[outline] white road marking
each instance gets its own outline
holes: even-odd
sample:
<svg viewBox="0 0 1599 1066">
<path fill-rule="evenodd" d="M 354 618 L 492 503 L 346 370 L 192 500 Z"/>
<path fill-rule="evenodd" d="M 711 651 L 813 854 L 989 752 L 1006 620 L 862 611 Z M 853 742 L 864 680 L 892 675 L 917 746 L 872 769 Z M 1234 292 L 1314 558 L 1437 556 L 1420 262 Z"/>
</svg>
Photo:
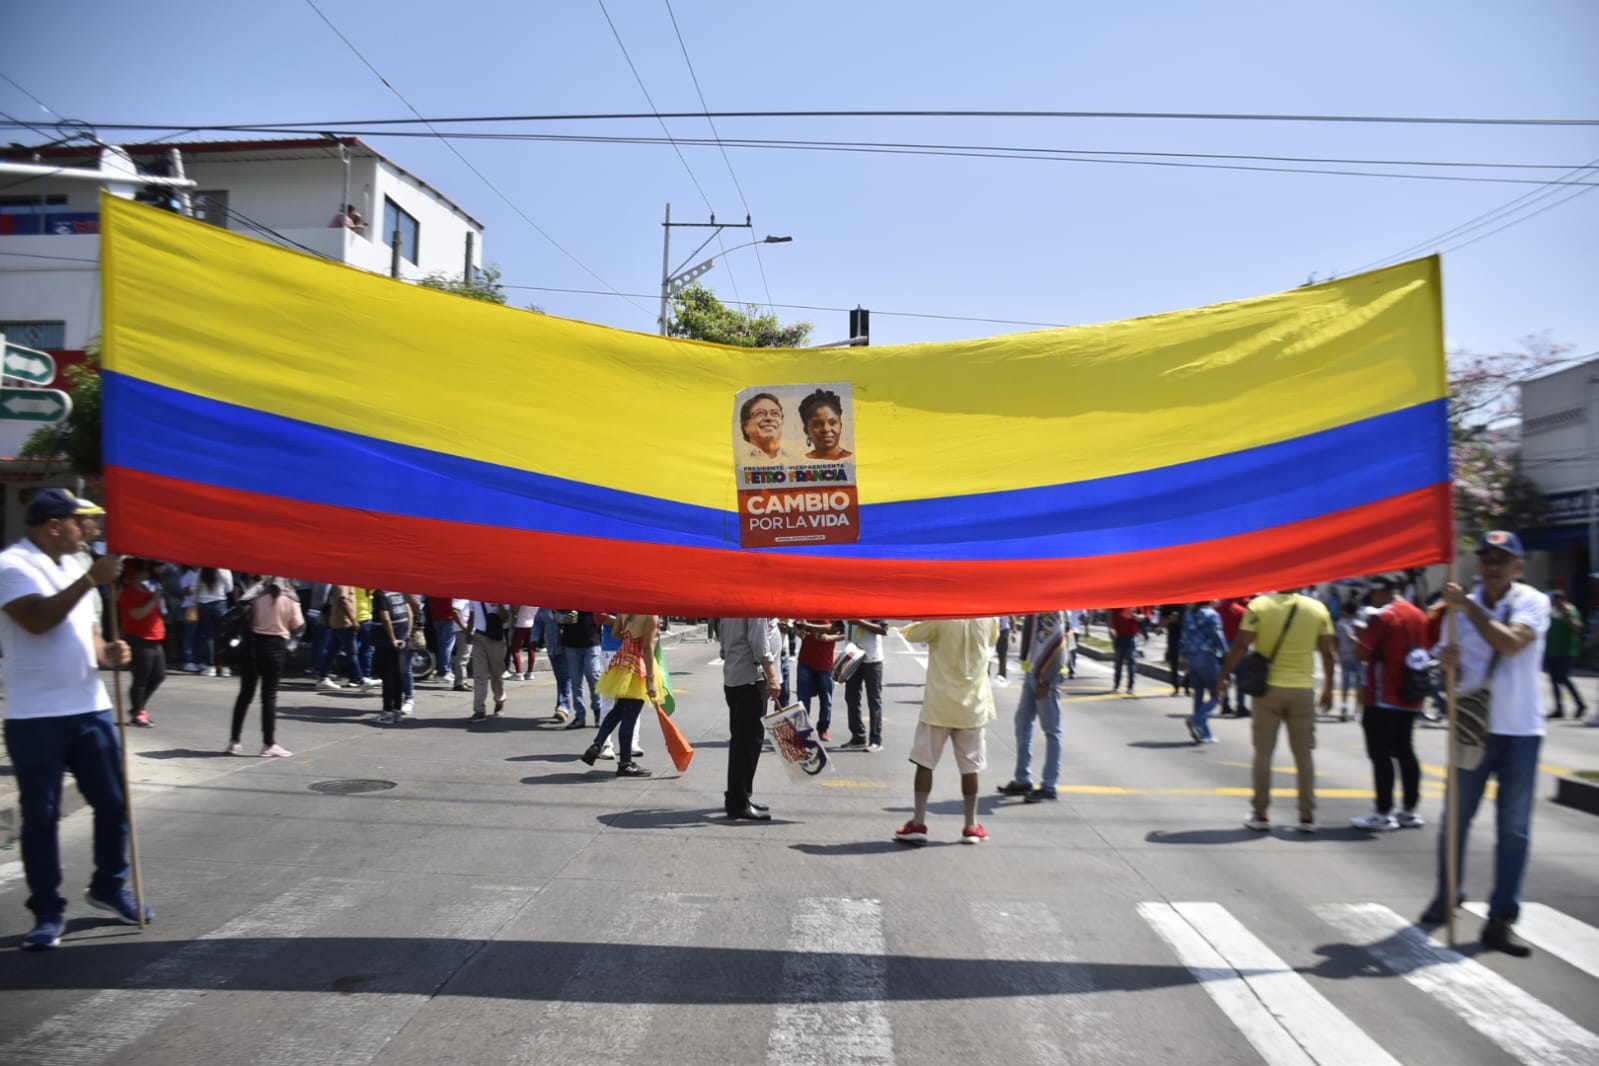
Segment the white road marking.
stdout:
<svg viewBox="0 0 1599 1066">
<path fill-rule="evenodd" d="M 1369 904 L 1324 904 L 1314 908 L 1318 915 L 1411 984 L 1434 997 L 1473 1028 L 1523 1063 L 1545 1066 L 1590 1066 L 1599 1061 L 1599 1038 L 1485 966 L 1433 941 L 1419 928 L 1385 906 Z"/>
<path fill-rule="evenodd" d="M 1599 977 L 1599 930 L 1540 903 L 1522 904 L 1521 914 L 1515 925 L 1516 932 L 1526 941 L 1594 977 Z M 1487 904 L 1473 902 L 1464 904 L 1465 909 L 1480 917 L 1487 917 Z"/>
<path fill-rule="evenodd" d="M 532 1066 L 608 1066 L 638 1059 L 643 1054 L 658 1004 L 650 1001 L 652 992 L 672 982 L 669 951 L 633 950 L 634 946 L 685 947 L 696 945 L 700 928 L 714 912 L 715 902 L 704 898 L 665 894 L 653 896 L 626 895 L 596 944 L 586 951 L 553 1003 L 546 1005 L 542 1017 L 527 1021 L 531 1031 L 522 1044 L 520 1060 Z"/>
<path fill-rule="evenodd" d="M 415 1014 L 428 1004 L 433 994 L 359 991 L 351 996 L 319 992 L 304 993 L 295 1014 L 296 1024 L 273 1031 L 266 1045 L 247 1049 L 253 1066 L 353 1066 L 374 1061 Z M 444 938 L 469 942 L 490 940 L 527 905 L 535 890 L 526 886 L 468 885 L 454 901 L 438 907 L 421 927 L 410 929 L 409 936 Z"/>
<path fill-rule="evenodd" d="M 769 1038 L 767 1062 L 772 1066 L 894 1066 L 893 1033 L 883 1007 L 888 989 L 881 903 L 873 899 L 807 898 L 796 902 L 783 969 L 780 1002 Z"/>
<path fill-rule="evenodd" d="M 102 990 L 71 1008 L 48 1019 L 0 1050 L 0 1062 L 30 1063 L 36 1066 L 92 1066 L 112 1059 L 125 1048 L 159 1029 L 178 1013 L 197 1005 L 208 992 L 222 987 L 253 964 L 292 947 L 294 941 L 354 904 L 361 882 L 315 878 L 286 893 L 256 907 L 198 939 L 186 943 L 131 975 L 120 987 Z"/>
<path fill-rule="evenodd" d="M 1399 1066 L 1397 1061 L 1293 970 L 1218 903 L 1140 903 L 1138 912 L 1174 949 L 1179 959 L 1261 1056 L 1273 1066 Z"/>
<path fill-rule="evenodd" d="M 975 901 L 970 904 L 972 916 L 982 938 L 986 957 L 1011 963 L 1032 961 L 1050 966 L 1031 979 L 1021 975 L 1011 989 L 1006 996 L 1006 1017 L 1016 1020 L 1006 1026 L 1018 1042 L 1018 1057 L 1041 1064 L 1091 1060 L 1097 1063 L 1143 1062 L 1145 1057 L 1122 1045 L 1122 1036 L 1109 1028 L 1109 1014 L 1101 1009 L 1085 1009 L 1079 997 L 1099 990 L 1089 968 L 1059 958 L 1059 946 L 1069 938 L 1047 906 L 1037 902 L 1000 902 Z"/>
</svg>

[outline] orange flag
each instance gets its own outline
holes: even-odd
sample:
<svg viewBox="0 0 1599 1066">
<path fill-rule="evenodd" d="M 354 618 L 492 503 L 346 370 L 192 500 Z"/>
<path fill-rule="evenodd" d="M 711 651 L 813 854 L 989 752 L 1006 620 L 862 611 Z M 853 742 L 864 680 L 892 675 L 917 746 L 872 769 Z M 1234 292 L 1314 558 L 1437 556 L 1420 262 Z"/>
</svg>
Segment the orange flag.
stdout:
<svg viewBox="0 0 1599 1066">
<path fill-rule="evenodd" d="M 658 702 L 655 707 L 666 747 L 678 771 L 683 772 L 687 770 L 696 751 L 663 707 Z"/>
</svg>

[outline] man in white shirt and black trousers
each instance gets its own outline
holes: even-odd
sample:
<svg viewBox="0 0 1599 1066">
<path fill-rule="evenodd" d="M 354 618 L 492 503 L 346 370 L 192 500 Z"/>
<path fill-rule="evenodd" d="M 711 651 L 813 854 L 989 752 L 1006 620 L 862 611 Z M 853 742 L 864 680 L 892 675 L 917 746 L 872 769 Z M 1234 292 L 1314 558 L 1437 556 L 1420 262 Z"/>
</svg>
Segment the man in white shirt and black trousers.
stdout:
<svg viewBox="0 0 1599 1066">
<path fill-rule="evenodd" d="M 1476 548 L 1480 583 L 1470 592 L 1453 581 L 1443 587 L 1447 607 L 1460 613 L 1456 644 L 1443 647 L 1441 660 L 1458 665 L 1458 691 L 1467 692 L 1491 684 L 1488 720 L 1481 761 L 1474 769 L 1457 768 L 1460 874 L 1463 880 L 1466 863 L 1465 839 L 1490 777 L 1497 779 L 1494 874 L 1487 919 L 1480 938 L 1483 945 L 1522 958 L 1532 951 L 1512 930 L 1520 912 L 1521 890 L 1530 848 L 1530 828 L 1539 753 L 1546 726 L 1539 677 L 1551 612 L 1548 595 L 1516 580 L 1522 572 L 1524 552 L 1517 534 L 1497 529 L 1482 534 Z M 1446 813 L 1439 840 L 1437 891 L 1421 920 L 1422 924 L 1441 924 L 1447 920 L 1446 846 L 1450 830 Z"/>
<path fill-rule="evenodd" d="M 111 701 L 97 670 L 127 664 L 132 656 L 125 642 L 104 642 L 96 620 L 97 587 L 117 577 L 121 557 L 105 555 L 85 567 L 73 557 L 102 509 L 58 487 L 39 490 L 26 509 L 27 536 L 0 554 L 0 644 L 5 650 L 4 738 L 16 772 L 22 816 L 21 855 L 36 927 L 21 940 L 23 950 L 46 950 L 59 945 L 67 901 L 59 893 L 62 877 L 58 829 L 64 775 L 69 769 L 94 812 L 94 873 L 85 899 L 91 906 L 110 912 L 125 924 L 140 924 L 137 904 L 127 886 L 130 833 L 118 735 L 111 714 Z"/>
</svg>

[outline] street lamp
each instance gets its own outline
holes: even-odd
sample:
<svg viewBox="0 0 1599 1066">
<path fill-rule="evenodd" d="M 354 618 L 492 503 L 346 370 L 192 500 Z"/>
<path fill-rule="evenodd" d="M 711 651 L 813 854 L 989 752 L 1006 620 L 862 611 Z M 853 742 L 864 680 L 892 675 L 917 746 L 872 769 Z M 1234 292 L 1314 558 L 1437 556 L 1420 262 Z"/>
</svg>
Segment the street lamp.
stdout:
<svg viewBox="0 0 1599 1066">
<path fill-rule="evenodd" d="M 745 223 L 717 223 L 713 214 L 708 223 L 675 223 L 671 221 L 670 204 L 667 204 L 664 224 L 663 263 L 659 325 L 661 335 L 667 335 L 669 301 L 671 296 L 687 287 L 710 270 L 715 260 L 731 252 L 761 244 L 776 244 L 792 242 L 792 236 L 768 236 L 721 250 L 691 267 L 686 265 L 726 228 L 751 229 L 752 225 L 747 215 Z M 670 268 L 670 236 L 674 227 L 708 228 L 713 230 L 675 272 Z"/>
</svg>

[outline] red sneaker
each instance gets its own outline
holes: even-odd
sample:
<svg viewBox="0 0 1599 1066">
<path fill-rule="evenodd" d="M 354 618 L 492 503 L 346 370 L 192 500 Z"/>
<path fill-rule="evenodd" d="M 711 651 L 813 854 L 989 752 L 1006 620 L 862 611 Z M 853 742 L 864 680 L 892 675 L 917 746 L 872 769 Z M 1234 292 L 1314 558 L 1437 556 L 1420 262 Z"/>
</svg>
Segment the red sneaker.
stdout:
<svg viewBox="0 0 1599 1066">
<path fill-rule="evenodd" d="M 979 844 L 989 839 L 989 835 L 980 823 L 963 828 L 961 843 L 973 845 Z"/>
<path fill-rule="evenodd" d="M 150 727 L 152 723 L 147 710 L 141 710 L 135 712 L 132 717 L 132 723 L 137 726 Z"/>
<path fill-rule="evenodd" d="M 927 825 L 908 821 L 896 831 L 894 839 L 900 842 L 910 844 L 925 844 L 927 837 Z"/>
</svg>

